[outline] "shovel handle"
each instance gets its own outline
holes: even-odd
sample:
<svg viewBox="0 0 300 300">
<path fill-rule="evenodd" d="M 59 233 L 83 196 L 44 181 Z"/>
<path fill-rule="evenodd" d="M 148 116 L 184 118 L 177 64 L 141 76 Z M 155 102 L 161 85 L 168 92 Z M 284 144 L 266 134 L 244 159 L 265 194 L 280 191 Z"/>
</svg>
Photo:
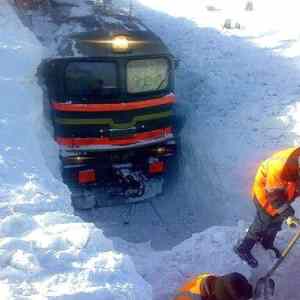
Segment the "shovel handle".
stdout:
<svg viewBox="0 0 300 300">
<path fill-rule="evenodd" d="M 283 251 L 282 255 L 274 265 L 270 271 L 266 274 L 265 278 L 271 277 L 272 275 L 275 271 L 281 264 L 288 255 L 293 247 L 299 239 L 300 237 L 300 230 L 298 230 L 298 231 L 290 241 L 288 245 L 284 251 Z"/>
</svg>

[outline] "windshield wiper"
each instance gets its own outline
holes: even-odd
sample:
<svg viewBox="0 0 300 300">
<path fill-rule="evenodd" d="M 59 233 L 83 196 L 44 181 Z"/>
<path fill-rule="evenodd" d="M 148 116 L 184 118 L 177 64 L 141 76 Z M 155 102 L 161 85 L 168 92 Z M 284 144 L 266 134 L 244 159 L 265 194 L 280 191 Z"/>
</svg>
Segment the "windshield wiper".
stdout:
<svg viewBox="0 0 300 300">
<path fill-rule="evenodd" d="M 155 88 L 156 91 L 161 89 L 162 85 L 167 81 L 168 77 L 168 76 L 164 78 L 160 83 L 156 89 Z"/>
</svg>

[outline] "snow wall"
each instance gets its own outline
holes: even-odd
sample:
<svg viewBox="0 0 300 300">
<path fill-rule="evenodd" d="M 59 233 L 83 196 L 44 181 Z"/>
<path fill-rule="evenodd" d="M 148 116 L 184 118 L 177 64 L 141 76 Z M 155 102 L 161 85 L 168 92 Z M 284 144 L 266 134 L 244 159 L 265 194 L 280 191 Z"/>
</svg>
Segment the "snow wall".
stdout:
<svg viewBox="0 0 300 300">
<path fill-rule="evenodd" d="M 81 299 L 99 299 L 103 300 L 124 299 L 152 299 L 152 288 L 136 273 L 135 268 L 129 257 L 115 251 L 111 241 L 104 237 L 101 230 L 97 229 L 91 224 L 83 223 L 79 218 L 72 215 L 69 192 L 63 184 L 52 176 L 40 151 L 40 138 L 51 144 L 50 140 L 42 126 L 42 93 L 36 82 L 35 73 L 42 56 L 42 49 L 36 39 L 21 23 L 13 10 L 5 0 L 0 3 L 0 86 L 2 101 L 0 116 L 0 217 L 0 278 L 1 300 L 26 299 Z"/>
<path fill-rule="evenodd" d="M 233 244 L 245 234 L 247 226 L 237 221 L 240 219 L 249 221 L 253 218 L 254 210 L 249 196 L 253 177 L 260 161 L 279 149 L 300 144 L 299 113 L 300 52 L 299 33 L 297 26 L 298 19 L 299 3 L 292 1 L 253 1 L 254 11 L 245 11 L 247 1 L 223 0 L 180 1 L 168 0 L 137 0 L 134 12 L 156 33 L 166 42 L 175 55 L 181 62 L 177 70 L 176 91 L 180 112 L 186 114 L 186 121 L 181 133 L 182 153 L 176 189 L 169 199 L 173 203 L 177 197 L 184 199 L 184 207 L 188 201 L 194 203 L 194 215 L 188 215 L 181 227 L 187 224 L 194 228 L 200 228 L 195 220 L 205 220 L 205 224 L 238 224 L 234 227 L 212 227 L 186 240 L 171 251 L 153 253 L 146 244 L 142 252 L 152 253 L 154 261 L 145 278 L 152 284 L 155 300 L 168 298 L 168 293 L 162 287 L 170 284 L 175 288 L 187 278 L 200 272 L 211 272 L 224 273 L 234 270 L 248 275 L 252 283 L 265 274 L 275 260 L 271 253 L 263 251 L 259 245 L 253 251 L 260 264 L 258 270 L 250 270 L 237 259 L 232 251 Z M 300 247 L 299 243 L 274 276 L 277 288 L 274 300 L 300 299 L 298 288 Z M 147 270 L 138 249 L 124 245 L 125 253 L 132 253 L 138 270 Z M 294 231 L 285 230 L 280 233 L 276 242 L 278 247 L 282 249 L 286 246 Z M 294 205 L 299 216 L 299 200 Z M 226 20 L 230 21 L 230 28 L 225 28 Z"/>
</svg>

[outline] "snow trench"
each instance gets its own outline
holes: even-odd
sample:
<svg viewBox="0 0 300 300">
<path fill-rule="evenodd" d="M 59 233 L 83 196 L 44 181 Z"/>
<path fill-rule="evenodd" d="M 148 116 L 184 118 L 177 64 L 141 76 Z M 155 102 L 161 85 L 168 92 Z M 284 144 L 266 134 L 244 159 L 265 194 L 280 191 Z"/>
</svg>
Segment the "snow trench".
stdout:
<svg viewBox="0 0 300 300">
<path fill-rule="evenodd" d="M 114 223 L 114 219 L 120 219 L 119 212 L 93 212 L 85 218 L 87 222 L 73 215 L 68 189 L 49 171 L 49 163 L 41 153 L 40 144 L 42 140 L 49 148 L 46 154 L 53 155 L 56 147 L 43 125 L 42 114 L 42 94 L 34 75 L 44 51 L 32 34 L 20 22 L 6 1 L 2 1 L 0 15 L 0 88 L 4 99 L 0 114 L 0 277 L 1 299 L 48 299 L 71 300 L 97 299 L 156 300 L 171 299 L 174 292 L 185 280 L 201 272 L 214 272 L 220 275 L 234 270 L 245 274 L 253 283 L 262 276 L 275 260 L 271 253 L 263 251 L 259 245 L 253 250 L 261 265 L 256 271 L 251 270 L 232 253 L 232 245 L 245 234 L 246 224 L 236 222 L 240 218 L 249 218 L 248 188 L 258 160 L 271 151 L 294 143 L 298 139 L 297 125 L 299 72 L 292 61 L 274 55 L 267 49 L 261 49 L 239 37 L 225 34 L 210 28 L 199 28 L 199 21 L 183 15 L 175 16 L 137 4 L 137 14 L 158 34 L 165 40 L 182 62 L 178 70 L 177 87 L 178 101 L 186 107 L 182 110 L 188 117 L 181 134 L 185 145 L 179 165 L 181 174 L 173 184 L 179 188 L 170 187 L 168 197 L 158 199 L 166 227 L 150 218 L 142 208 L 128 229 Z M 299 300 L 297 284 L 299 280 L 299 244 L 274 276 L 277 287 L 274 300 Z M 286 230 L 280 233 L 277 242 L 279 247 L 284 248 L 293 232 Z M 207 226 L 223 224 L 223 220 L 236 225 L 231 227 L 213 227 L 201 232 Z M 153 243 L 157 248 L 172 249 L 167 251 L 153 251 Z M 191 11 L 202 12 L 189 1 Z M 163 2 L 153 0 L 153 7 Z M 265 118 L 256 118 L 263 111 Z M 175 7 L 169 0 L 163 3 Z M 215 1 L 216 9 L 221 2 Z"/>
</svg>

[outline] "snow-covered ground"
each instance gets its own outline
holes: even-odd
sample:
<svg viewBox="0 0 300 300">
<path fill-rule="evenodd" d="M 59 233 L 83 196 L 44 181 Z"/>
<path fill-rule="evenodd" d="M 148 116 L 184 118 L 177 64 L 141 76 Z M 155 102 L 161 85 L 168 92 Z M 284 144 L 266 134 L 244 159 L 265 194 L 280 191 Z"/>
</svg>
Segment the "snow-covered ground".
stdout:
<svg viewBox="0 0 300 300">
<path fill-rule="evenodd" d="M 0 169 L 0 278 L 1 300 L 26 299 L 73 299 L 101 299 L 105 300 L 120 299 L 152 299 L 152 288 L 137 273 L 131 259 L 127 256 L 114 250 L 112 242 L 103 236 L 102 231 L 91 224 L 83 223 L 78 217 L 74 217 L 68 190 L 61 182 L 54 178 L 47 167 L 40 148 L 40 138 L 50 139 L 42 126 L 42 94 L 34 76 L 44 51 L 31 32 L 24 27 L 6 1 L 1 1 L 0 22 L 0 87 L 2 98 L 0 118 Z"/>
<path fill-rule="evenodd" d="M 4 98 L 0 114 L 0 193 L 0 275 L 1 299 L 127 299 L 170 299 L 176 288 L 191 276 L 200 272 L 225 273 L 231 271 L 241 271 L 254 282 L 274 261 L 272 255 L 256 247 L 255 254 L 261 263 L 259 269 L 253 272 L 232 253 L 232 246 L 244 233 L 246 224 L 237 220 L 251 220 L 253 213 L 249 193 L 252 179 L 259 161 L 278 148 L 294 145 L 299 142 L 300 79 L 299 62 L 298 4 L 294 1 L 253 1 L 254 11 L 244 11 L 246 1 L 220 0 L 192 0 L 180 1 L 140 0 L 135 2 L 135 14 L 164 39 L 181 62 L 177 75 L 178 112 L 185 115 L 186 121 L 181 133 L 181 158 L 166 181 L 165 194 L 153 201 L 163 220 L 160 220 L 151 205 L 137 206 L 129 226 L 124 226 L 122 219 L 123 209 L 103 209 L 79 215 L 88 222 L 94 222 L 98 228 L 73 215 L 67 188 L 55 176 L 57 150 L 42 121 L 42 94 L 34 76 L 37 65 L 50 49 L 43 49 L 34 37 L 20 22 L 5 0 L 1 2 L 0 21 L 0 88 Z M 297 289 L 300 247 L 298 246 L 275 276 L 277 288 L 274 300 L 299 300 Z M 280 234 L 277 242 L 283 249 L 292 233 L 286 230 Z M 73 15 L 89 14 L 90 10 L 82 5 L 86 10 L 74 9 Z M 50 37 L 57 28 L 48 28 L 46 21 L 44 26 Z M 73 25 L 60 27 L 61 34 L 68 31 Z M 224 29 L 224 23 L 229 24 L 233 29 Z M 49 164 L 48 155 L 53 163 Z"/>
</svg>

